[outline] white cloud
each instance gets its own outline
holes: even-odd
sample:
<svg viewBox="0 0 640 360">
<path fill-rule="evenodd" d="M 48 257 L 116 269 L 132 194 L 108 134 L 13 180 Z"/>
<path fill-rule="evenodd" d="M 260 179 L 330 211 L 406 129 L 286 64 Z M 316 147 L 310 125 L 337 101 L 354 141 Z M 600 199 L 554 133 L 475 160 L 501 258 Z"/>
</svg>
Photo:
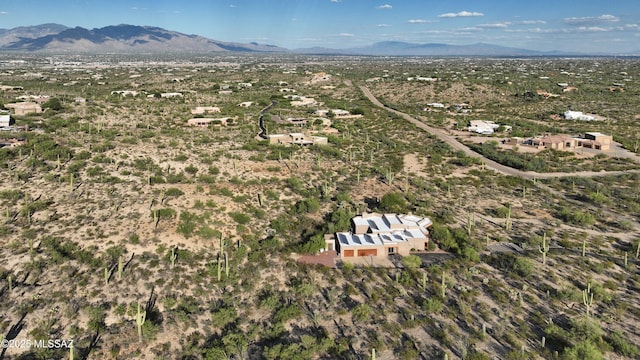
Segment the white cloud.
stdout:
<svg viewBox="0 0 640 360">
<path fill-rule="evenodd" d="M 578 32 L 606 32 L 614 30 L 611 28 L 606 28 L 594 26 L 590 26 L 586 27 L 587 26 L 582 26 L 577 28 Z"/>
<path fill-rule="evenodd" d="M 505 29 L 505 32 L 516 33 L 555 33 L 559 31 L 555 29 L 544 29 L 537 27 L 538 28 L 518 29 Z"/>
<path fill-rule="evenodd" d="M 384 28 L 391 27 L 391 25 L 387 24 L 377 24 L 376 27 Z"/>
<path fill-rule="evenodd" d="M 5 11 L 0 11 L 0 15 L 6 15 L 9 13 Z"/>
<path fill-rule="evenodd" d="M 339 36 L 342 37 L 354 37 L 355 35 L 351 33 L 340 33 Z"/>
<path fill-rule="evenodd" d="M 546 24 L 547 22 L 543 20 L 525 20 L 518 22 L 519 24 L 528 25 L 542 24 Z"/>
<path fill-rule="evenodd" d="M 378 9 L 392 9 L 392 5 L 386 4 L 382 5 L 381 5 L 376 8 Z"/>
<path fill-rule="evenodd" d="M 237 5 L 233 4 L 230 4 L 229 7 L 232 8 L 237 8 Z"/>
<path fill-rule="evenodd" d="M 342 1 L 340 0 L 330 0 L 330 2 L 334 3 L 338 3 Z"/>
<path fill-rule="evenodd" d="M 621 19 L 613 15 L 605 14 L 595 17 L 571 17 L 563 19 L 566 24 L 570 25 L 583 26 L 595 24 L 614 22 L 617 22 Z"/>
<path fill-rule="evenodd" d="M 512 23 L 510 22 L 500 22 L 502 23 L 497 23 L 483 24 L 477 25 L 477 27 L 484 28 L 506 28 Z"/>
<path fill-rule="evenodd" d="M 462 12 L 454 13 L 446 13 L 438 15 L 439 18 L 446 18 L 465 17 L 479 17 L 484 16 L 484 14 L 480 12 L 460 11 Z"/>
<path fill-rule="evenodd" d="M 430 21 L 422 19 L 412 19 L 408 20 L 408 23 L 414 24 L 418 24 L 429 23 Z"/>
</svg>

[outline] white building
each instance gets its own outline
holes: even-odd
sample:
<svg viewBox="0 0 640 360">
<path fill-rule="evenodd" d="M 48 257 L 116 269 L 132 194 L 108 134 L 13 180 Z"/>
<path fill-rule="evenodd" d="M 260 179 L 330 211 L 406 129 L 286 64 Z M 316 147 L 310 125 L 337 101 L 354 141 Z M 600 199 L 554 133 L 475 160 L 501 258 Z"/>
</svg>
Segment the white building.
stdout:
<svg viewBox="0 0 640 360">
<path fill-rule="evenodd" d="M 586 115 L 579 111 L 575 111 L 567 110 L 564 114 L 565 119 L 568 120 L 576 120 L 589 121 L 593 121 L 597 119 L 595 117 L 590 115 Z"/>
<path fill-rule="evenodd" d="M 112 90 L 111 95 L 120 95 L 123 97 L 128 96 L 132 96 L 134 97 L 138 95 L 139 93 L 138 91 L 130 90 L 120 90 L 118 91 L 113 91 Z"/>
<path fill-rule="evenodd" d="M 169 93 L 162 93 L 159 95 L 163 98 L 170 98 L 179 97 L 183 97 L 183 93 L 171 92 Z"/>
<path fill-rule="evenodd" d="M 10 113 L 6 111 L 0 110 L 0 127 L 6 127 L 10 126 L 11 120 Z"/>
<path fill-rule="evenodd" d="M 471 120 L 469 127 L 466 129 L 471 132 L 475 132 L 479 134 L 490 135 L 494 133 L 501 125 L 496 123 L 492 121 L 480 120 Z M 505 129 L 510 129 L 510 126 L 505 126 Z"/>
<path fill-rule="evenodd" d="M 445 108 L 445 105 L 441 103 L 433 102 L 434 103 L 429 103 L 426 105 L 432 108 Z"/>
<path fill-rule="evenodd" d="M 287 145 L 291 144 L 302 145 L 310 145 L 314 144 L 321 145 L 328 145 L 328 138 L 324 137 L 316 136 L 312 136 L 301 133 L 290 133 L 288 134 L 272 134 L 267 136 L 269 144 L 274 144 Z"/>
</svg>

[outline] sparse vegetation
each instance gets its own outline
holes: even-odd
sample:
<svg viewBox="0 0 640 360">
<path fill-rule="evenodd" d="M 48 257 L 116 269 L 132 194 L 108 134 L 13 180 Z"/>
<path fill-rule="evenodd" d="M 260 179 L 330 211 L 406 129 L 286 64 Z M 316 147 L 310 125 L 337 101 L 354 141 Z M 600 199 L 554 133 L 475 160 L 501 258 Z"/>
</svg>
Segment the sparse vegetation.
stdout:
<svg viewBox="0 0 640 360">
<path fill-rule="evenodd" d="M 513 126 L 509 136 L 596 131 L 611 133 L 626 149 L 637 153 L 638 85 L 630 81 L 624 94 L 600 91 L 623 73 L 640 78 L 638 62 L 627 59 L 451 59 L 328 57 L 308 63 L 303 56 L 270 55 L 142 57 L 55 57 L 60 66 L 48 67 L 37 54 L 21 54 L 22 62 L 3 62 L 2 82 L 19 88 L 0 91 L 0 105 L 14 102 L 18 96 L 39 92 L 51 96 L 42 115 L 15 116 L 16 124 L 42 130 L 9 135 L 28 139 L 26 145 L 0 148 L 0 237 L 3 247 L 0 275 L 3 319 L 0 328 L 5 337 L 75 339 L 75 355 L 89 358 L 292 359 L 414 358 L 554 358 L 581 359 L 613 357 L 638 358 L 640 338 L 632 329 L 640 320 L 637 297 L 640 205 L 640 176 L 634 159 L 551 150 L 504 149 L 505 132 L 480 141 L 459 131 L 475 116 Z M 349 230 L 352 217 L 363 212 L 414 214 L 431 218 L 430 250 L 382 263 L 338 261 L 337 270 L 296 262 L 300 254 L 314 254 L 326 248 L 324 235 Z M 539 172 L 561 172 L 544 179 L 495 173 L 488 164 L 418 128 L 390 107 L 460 139 L 485 156 L 518 169 Z M 329 138 L 329 145 L 298 146 L 270 145 L 256 138 L 259 112 L 274 100 L 265 121 L 269 133 L 314 132 Z M 205 128 L 185 127 L 194 107 L 212 105 L 234 121 Z M 315 115 L 315 107 L 296 107 L 279 90 L 281 81 L 331 111 L 326 117 Z M 557 119 L 569 104 L 586 112 L 606 111 L 611 121 L 586 123 Z M 10 358 L 68 358 L 60 349 L 8 349 Z M 535 95 L 536 88 L 552 92 L 557 82 L 570 82 L 581 89 L 549 100 Z M 427 102 L 469 103 L 473 112 L 464 114 L 454 107 L 424 111 Z M 406 82 L 407 74 L 437 74 L 438 80 L 428 83 Z M 272 120 L 274 116 L 306 119 L 302 127 Z M 388 108 L 374 106 L 359 86 L 364 85 Z M 312 74 L 322 71 L 334 75 L 327 81 L 311 83 Z M 112 94 L 115 90 L 130 89 L 137 78 L 137 96 Z M 183 98 L 160 98 L 164 91 L 181 91 Z M 341 117 L 333 110 L 342 108 L 362 117 Z M 365 83 L 366 79 L 384 76 L 384 81 Z M 237 105 L 248 100 L 255 102 L 248 109 Z M 226 86 L 236 90 L 230 94 L 218 94 Z M 73 102 L 77 95 L 92 101 Z M 42 79 L 24 75 L 42 72 Z M 540 78 L 554 73 L 553 82 Z M 237 89 L 244 82 L 254 86 Z"/>
</svg>

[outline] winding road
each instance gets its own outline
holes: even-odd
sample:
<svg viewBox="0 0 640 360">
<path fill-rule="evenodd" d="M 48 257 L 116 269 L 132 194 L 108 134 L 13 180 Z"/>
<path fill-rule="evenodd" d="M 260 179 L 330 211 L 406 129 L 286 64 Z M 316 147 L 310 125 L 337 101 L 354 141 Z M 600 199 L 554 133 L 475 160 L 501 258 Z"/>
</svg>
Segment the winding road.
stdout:
<svg viewBox="0 0 640 360">
<path fill-rule="evenodd" d="M 266 111 L 267 111 L 278 102 L 272 101 L 270 105 L 267 106 L 260 111 L 259 120 L 259 125 L 260 131 L 258 134 L 258 136 L 264 139 L 267 139 L 267 130 L 264 124 L 264 120 L 263 118 Z"/>
<path fill-rule="evenodd" d="M 469 148 L 441 129 L 432 127 L 417 119 L 407 114 L 388 107 L 380 102 L 370 91 L 366 86 L 359 86 L 366 97 L 375 105 L 399 116 L 403 118 L 417 127 L 437 137 L 442 141 L 450 145 L 453 149 L 462 151 L 468 156 L 479 159 L 484 163 L 486 167 L 503 174 L 530 179 L 544 179 L 566 177 L 589 177 L 613 175 L 619 175 L 629 173 L 640 173 L 640 169 L 627 170 L 621 171 L 609 171 L 591 172 L 587 171 L 581 172 L 558 172 L 540 173 L 529 171 L 524 171 L 503 165 L 485 157 Z"/>
</svg>

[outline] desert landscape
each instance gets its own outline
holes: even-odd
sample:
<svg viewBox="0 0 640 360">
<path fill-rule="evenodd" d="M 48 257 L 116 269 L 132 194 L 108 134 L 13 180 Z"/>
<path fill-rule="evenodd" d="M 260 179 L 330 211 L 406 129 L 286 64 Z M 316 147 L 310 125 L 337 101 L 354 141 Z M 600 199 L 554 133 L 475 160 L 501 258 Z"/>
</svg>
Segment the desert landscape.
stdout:
<svg viewBox="0 0 640 360">
<path fill-rule="evenodd" d="M 640 338 L 640 192 L 638 62 L 622 58 L 551 58 L 521 59 L 329 56 L 273 54 L 160 55 L 53 55 L 0 53 L 0 108 L 10 121 L 0 134 L 0 208 L 1 212 L 0 331 L 7 341 L 59 339 L 73 342 L 73 347 L 4 347 L 0 359 L 348 359 L 638 359 Z M 352 229 L 352 218 L 363 213 L 410 214 L 431 219 L 427 248 L 410 254 L 348 259 L 328 246 L 325 236 Z M 589 132 L 611 137 L 611 149 L 530 147 L 504 141 L 556 135 L 578 138 Z M 471 119 L 497 123 L 494 133 L 476 134 L 468 128 Z M 596 120 L 578 120 L 562 117 L 568 109 L 599 115 Z M 291 143 L 269 141 L 275 133 Z"/>
</svg>

